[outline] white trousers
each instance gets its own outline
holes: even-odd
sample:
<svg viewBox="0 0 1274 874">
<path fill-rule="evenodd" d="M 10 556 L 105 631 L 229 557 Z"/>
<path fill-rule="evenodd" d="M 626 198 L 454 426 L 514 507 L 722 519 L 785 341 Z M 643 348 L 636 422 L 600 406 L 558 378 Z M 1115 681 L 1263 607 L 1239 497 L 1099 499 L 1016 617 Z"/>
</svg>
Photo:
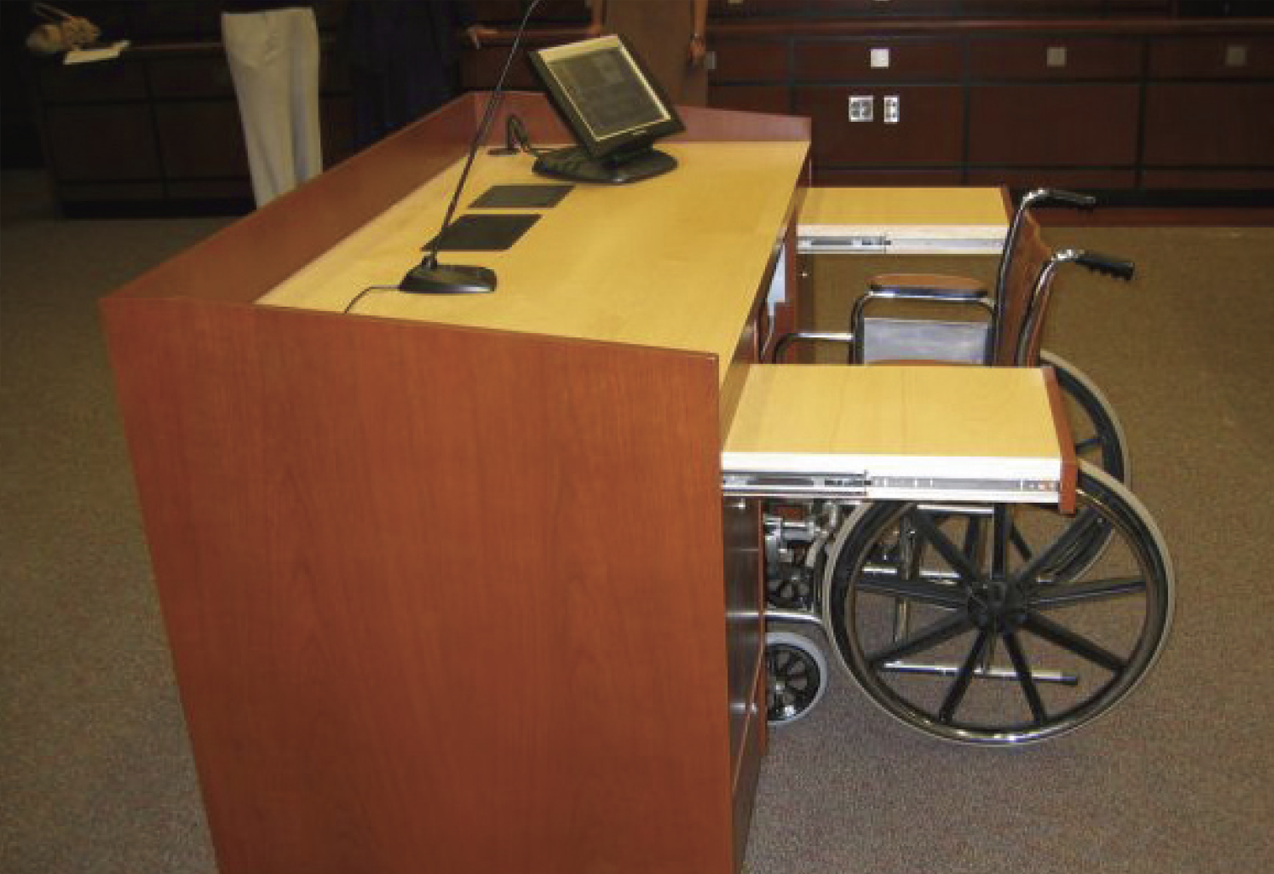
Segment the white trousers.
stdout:
<svg viewBox="0 0 1274 874">
<path fill-rule="evenodd" d="M 258 208 L 322 172 L 321 137 L 319 119 L 319 37 L 313 9 L 289 8 L 257 12 L 222 14 L 222 36 L 237 98 L 246 143 L 255 201 Z"/>
</svg>

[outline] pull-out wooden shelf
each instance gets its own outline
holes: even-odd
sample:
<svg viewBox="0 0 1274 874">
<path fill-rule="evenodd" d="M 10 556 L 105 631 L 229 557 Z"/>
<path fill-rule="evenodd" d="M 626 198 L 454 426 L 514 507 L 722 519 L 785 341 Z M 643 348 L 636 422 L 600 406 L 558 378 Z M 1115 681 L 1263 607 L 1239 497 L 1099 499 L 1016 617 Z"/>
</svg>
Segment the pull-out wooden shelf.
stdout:
<svg viewBox="0 0 1274 874">
<path fill-rule="evenodd" d="M 798 225 L 798 250 L 803 254 L 914 254 L 999 255 L 1007 228 L 1008 201 L 1002 188 L 984 187 L 980 188 L 812 188 L 806 194 Z"/>
<path fill-rule="evenodd" d="M 751 368 L 722 454 L 723 488 L 728 495 L 770 497 L 815 496 L 862 499 L 1070 503 L 1073 498 L 1075 459 L 1063 418 L 1056 404 L 1056 386 L 1051 370 L 917 366 L 756 365 Z"/>
</svg>

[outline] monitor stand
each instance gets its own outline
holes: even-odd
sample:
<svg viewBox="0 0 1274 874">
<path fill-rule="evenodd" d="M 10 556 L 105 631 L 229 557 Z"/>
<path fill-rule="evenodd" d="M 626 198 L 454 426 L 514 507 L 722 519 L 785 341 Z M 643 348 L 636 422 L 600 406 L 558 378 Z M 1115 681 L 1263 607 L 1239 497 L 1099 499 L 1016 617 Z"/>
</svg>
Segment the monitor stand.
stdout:
<svg viewBox="0 0 1274 874">
<path fill-rule="evenodd" d="M 544 176 L 576 182 L 611 184 L 624 184 L 664 174 L 674 169 L 677 165 L 676 159 L 665 153 L 650 148 L 617 159 L 593 157 L 580 147 L 570 147 L 550 152 L 538 158 L 533 168 L 534 172 Z"/>
</svg>

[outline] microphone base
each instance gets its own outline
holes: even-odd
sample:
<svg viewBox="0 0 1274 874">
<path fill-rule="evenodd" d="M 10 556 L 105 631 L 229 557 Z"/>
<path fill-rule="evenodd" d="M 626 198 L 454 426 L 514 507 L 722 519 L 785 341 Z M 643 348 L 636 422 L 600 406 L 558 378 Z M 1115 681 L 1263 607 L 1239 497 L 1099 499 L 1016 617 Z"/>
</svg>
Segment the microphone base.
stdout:
<svg viewBox="0 0 1274 874">
<path fill-rule="evenodd" d="M 493 292 L 498 284 L 495 272 L 489 268 L 478 266 L 434 264 L 422 263 L 408 272 L 398 286 L 400 291 L 416 294 L 476 294 Z"/>
</svg>

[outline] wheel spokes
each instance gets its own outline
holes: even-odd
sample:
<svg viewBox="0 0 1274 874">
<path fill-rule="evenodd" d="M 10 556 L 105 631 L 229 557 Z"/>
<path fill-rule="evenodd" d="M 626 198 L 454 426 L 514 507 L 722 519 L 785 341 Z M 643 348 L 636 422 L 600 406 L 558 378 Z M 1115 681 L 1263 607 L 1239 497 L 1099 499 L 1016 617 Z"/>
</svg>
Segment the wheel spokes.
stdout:
<svg viewBox="0 0 1274 874">
<path fill-rule="evenodd" d="M 1048 715 L 1037 687 L 1028 662 L 1022 649 L 1020 641 L 1015 632 L 1005 632 L 1002 636 L 1005 646 L 1036 725 L 1044 725 L 1047 721 Z"/>
<path fill-rule="evenodd" d="M 879 669 L 881 665 L 917 654 L 946 642 L 973 628 L 973 622 L 967 614 L 962 612 L 927 627 L 914 636 L 867 656 L 868 663 L 874 668 Z"/>
<path fill-rule="evenodd" d="M 903 598 L 914 602 L 946 608 L 957 608 L 964 605 L 966 598 L 964 591 L 953 584 L 944 584 L 915 579 L 900 579 L 883 575 L 865 576 L 859 580 L 858 588 L 861 592 Z"/>
<path fill-rule="evenodd" d="M 1030 613 L 1021 627 L 1037 636 L 1100 666 L 1113 673 L 1118 674 L 1128 665 L 1126 661 L 1098 644 L 1042 615 Z"/>
<path fill-rule="evenodd" d="M 978 634 L 970 650 L 960 668 L 939 710 L 938 717 L 940 722 L 950 724 L 969 687 L 975 671 L 982 658 L 982 654 L 988 643 L 990 632 L 982 630 Z"/>
<path fill-rule="evenodd" d="M 924 539 L 931 544 L 965 582 L 971 583 L 979 577 L 978 572 L 969 559 L 933 522 L 925 513 L 917 512 L 909 516 Z"/>
<path fill-rule="evenodd" d="M 1034 609 L 1048 609 L 1071 606 L 1145 593 L 1147 589 L 1146 580 L 1141 577 L 1124 577 L 1081 583 L 1073 583 L 1049 585 L 1039 588 L 1030 600 L 1030 606 Z"/>
</svg>

